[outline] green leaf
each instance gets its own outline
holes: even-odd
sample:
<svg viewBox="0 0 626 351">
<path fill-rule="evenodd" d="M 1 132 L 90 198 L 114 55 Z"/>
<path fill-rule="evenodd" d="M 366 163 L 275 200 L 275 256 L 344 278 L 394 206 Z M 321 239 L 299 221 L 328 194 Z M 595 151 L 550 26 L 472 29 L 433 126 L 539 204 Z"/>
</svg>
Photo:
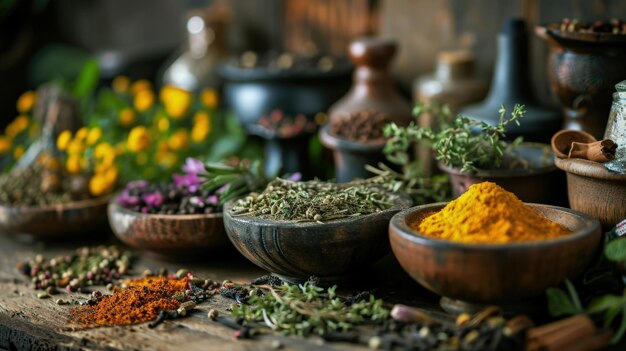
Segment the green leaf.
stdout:
<svg viewBox="0 0 626 351">
<path fill-rule="evenodd" d="M 612 344 L 615 344 L 622 340 L 621 339 L 626 331 L 626 306 L 625 304 L 622 308 L 622 319 L 619 327 L 615 333 L 611 341 Z"/>
<path fill-rule="evenodd" d="M 74 85 L 73 93 L 76 98 L 81 99 L 86 97 L 94 92 L 98 84 L 99 78 L 99 66 L 97 60 L 91 59 L 85 63 Z"/>
<path fill-rule="evenodd" d="M 566 286 L 572 302 L 574 306 L 577 310 L 577 313 L 581 313 L 583 312 L 583 308 L 580 299 L 576 290 L 572 283 L 568 280 L 566 280 L 565 283 Z"/>
<path fill-rule="evenodd" d="M 605 295 L 600 297 L 593 300 L 589 305 L 587 309 L 588 313 L 595 313 L 610 309 L 616 306 L 621 307 L 625 302 L 624 297 L 615 295 Z"/>
<path fill-rule="evenodd" d="M 558 288 L 548 288 L 546 292 L 548 304 L 548 308 L 550 315 L 554 316 L 571 315 L 576 314 L 579 312 L 566 293 L 562 290 Z"/>
<path fill-rule="evenodd" d="M 625 261 L 626 259 L 626 239 L 623 238 L 614 240 L 608 242 L 605 248 L 604 253 L 607 259 L 614 262 Z"/>
</svg>

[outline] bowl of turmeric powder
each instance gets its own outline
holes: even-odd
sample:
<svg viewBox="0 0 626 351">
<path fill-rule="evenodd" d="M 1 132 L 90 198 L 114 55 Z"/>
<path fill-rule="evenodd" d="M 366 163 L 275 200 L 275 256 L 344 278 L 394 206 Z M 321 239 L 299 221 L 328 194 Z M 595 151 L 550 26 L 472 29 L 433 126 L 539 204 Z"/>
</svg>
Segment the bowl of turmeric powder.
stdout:
<svg viewBox="0 0 626 351">
<path fill-rule="evenodd" d="M 572 279 L 581 274 L 599 252 L 602 236 L 599 222 L 591 217 L 569 209 L 548 205 L 524 203 L 513 194 L 490 182 L 483 182 L 471 186 L 467 192 L 455 200 L 448 203 L 438 203 L 419 206 L 400 212 L 391 219 L 389 227 L 390 244 L 394 254 L 405 271 L 420 284 L 443 297 L 442 302 L 444 309 L 462 304 L 500 304 L 505 305 L 522 301 L 541 295 L 548 287 L 556 285 L 568 278 Z"/>
</svg>

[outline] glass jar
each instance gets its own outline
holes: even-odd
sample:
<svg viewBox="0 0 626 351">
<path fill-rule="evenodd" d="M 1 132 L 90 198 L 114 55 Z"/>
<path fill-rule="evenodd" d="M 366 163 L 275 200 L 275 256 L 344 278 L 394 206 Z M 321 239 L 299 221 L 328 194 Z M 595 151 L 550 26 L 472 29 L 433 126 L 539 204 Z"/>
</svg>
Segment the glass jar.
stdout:
<svg viewBox="0 0 626 351">
<path fill-rule="evenodd" d="M 616 84 L 616 91 L 613 95 L 613 101 L 604 136 L 604 139 L 610 139 L 617 143 L 618 147 L 616 151 L 616 156 L 614 160 L 605 163 L 606 168 L 612 171 L 624 174 L 626 171 L 626 80 Z"/>
</svg>

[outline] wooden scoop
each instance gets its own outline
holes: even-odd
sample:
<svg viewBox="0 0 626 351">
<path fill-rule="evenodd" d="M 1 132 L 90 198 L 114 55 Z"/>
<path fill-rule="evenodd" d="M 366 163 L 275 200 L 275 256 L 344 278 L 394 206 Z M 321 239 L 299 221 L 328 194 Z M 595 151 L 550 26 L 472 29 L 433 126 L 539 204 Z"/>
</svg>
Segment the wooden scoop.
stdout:
<svg viewBox="0 0 626 351">
<path fill-rule="evenodd" d="M 614 159 L 616 150 L 618 145 L 608 138 L 603 140 L 590 143 L 572 142 L 568 157 L 569 158 L 575 158 L 586 159 L 591 161 L 603 163 Z"/>
</svg>

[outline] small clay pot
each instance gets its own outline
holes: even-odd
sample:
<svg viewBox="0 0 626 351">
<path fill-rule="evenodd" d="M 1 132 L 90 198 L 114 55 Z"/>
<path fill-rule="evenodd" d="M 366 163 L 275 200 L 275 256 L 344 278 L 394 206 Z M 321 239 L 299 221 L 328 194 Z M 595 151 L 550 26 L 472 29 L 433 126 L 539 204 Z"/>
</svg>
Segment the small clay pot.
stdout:
<svg viewBox="0 0 626 351">
<path fill-rule="evenodd" d="M 321 129 L 319 133 L 322 144 L 333 151 L 335 166 L 335 175 L 336 181 L 341 183 L 350 181 L 359 178 L 363 179 L 371 177 L 372 173 L 364 169 L 367 164 L 377 167 L 379 163 L 385 161 L 383 150 L 386 142 L 384 139 L 366 143 L 349 141 L 330 134 L 330 129 L 328 124 Z"/>
<path fill-rule="evenodd" d="M 439 164 L 440 169 L 449 174 L 454 198 L 458 197 L 468 190 L 471 185 L 486 181 L 493 182 L 513 193 L 524 202 L 562 204 L 561 199 L 564 195 L 565 188 L 558 176 L 550 148 L 547 144 L 535 143 L 523 143 L 515 149 L 529 164 L 529 168 L 519 169 L 480 169 L 473 173 L 462 173 L 459 168 L 448 167 L 443 164 Z"/>
<path fill-rule="evenodd" d="M 556 159 L 555 161 L 556 166 L 567 173 L 567 192 L 571 208 L 598 219 L 601 223 L 604 231 L 612 229 L 617 223 L 626 218 L 626 174 L 612 173 L 599 163 L 581 159 Z"/>
</svg>

